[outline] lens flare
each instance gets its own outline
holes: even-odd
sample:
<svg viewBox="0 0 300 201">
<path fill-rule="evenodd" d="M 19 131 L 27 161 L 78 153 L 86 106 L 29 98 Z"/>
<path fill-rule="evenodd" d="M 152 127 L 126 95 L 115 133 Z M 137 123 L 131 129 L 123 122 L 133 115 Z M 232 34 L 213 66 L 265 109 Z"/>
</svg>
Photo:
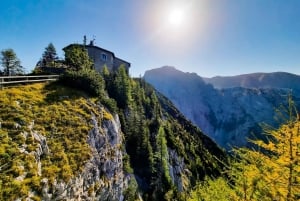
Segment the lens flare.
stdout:
<svg viewBox="0 0 300 201">
<path fill-rule="evenodd" d="M 178 26 L 182 24 L 184 20 L 184 12 L 182 10 L 178 9 L 176 9 L 172 10 L 169 14 L 168 19 L 168 21 L 171 25 Z"/>
</svg>

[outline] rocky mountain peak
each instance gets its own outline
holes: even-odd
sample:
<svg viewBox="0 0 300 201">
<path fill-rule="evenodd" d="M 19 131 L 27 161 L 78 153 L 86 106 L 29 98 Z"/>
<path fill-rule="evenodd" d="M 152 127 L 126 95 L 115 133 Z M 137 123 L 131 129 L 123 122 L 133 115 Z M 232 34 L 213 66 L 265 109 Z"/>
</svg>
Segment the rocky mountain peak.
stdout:
<svg viewBox="0 0 300 201">
<path fill-rule="evenodd" d="M 231 88 L 235 87 L 254 88 L 273 88 L 288 89 L 292 89 L 298 93 L 299 91 L 300 93 L 300 76 L 298 75 L 293 74 L 285 72 L 274 72 L 272 73 L 257 73 L 247 74 L 232 76 L 218 76 L 210 78 L 203 78 L 204 82 L 212 84 L 215 88 Z"/>
<path fill-rule="evenodd" d="M 287 94 L 293 89 L 293 94 L 296 98 L 300 96 L 298 92 L 300 84 L 300 77 L 292 74 L 279 72 L 275 73 L 258 73 L 229 77 L 202 78 L 194 73 L 185 73 L 175 69 L 165 67 L 147 71 L 144 76 L 144 79 L 155 87 L 159 91 L 170 99 L 181 112 L 204 132 L 213 139 L 221 146 L 229 150 L 233 146 L 244 146 L 248 145 L 247 138 L 258 137 L 254 135 L 260 135 L 261 131 L 260 124 L 265 123 L 275 126 L 279 123 L 273 118 L 276 116 L 275 108 L 277 108 L 282 104 L 286 103 Z"/>
</svg>

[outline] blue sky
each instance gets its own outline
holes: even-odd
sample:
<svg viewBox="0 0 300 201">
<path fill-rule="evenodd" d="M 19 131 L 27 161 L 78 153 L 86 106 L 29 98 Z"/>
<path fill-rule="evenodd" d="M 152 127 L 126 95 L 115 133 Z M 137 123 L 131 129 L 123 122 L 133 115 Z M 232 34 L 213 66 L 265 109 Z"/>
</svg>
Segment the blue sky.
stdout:
<svg viewBox="0 0 300 201">
<path fill-rule="evenodd" d="M 185 72 L 195 72 L 199 75 L 209 77 L 217 75 L 233 75 L 256 72 L 264 72 L 283 71 L 300 74 L 300 0 L 295 0 L 0 0 L 0 49 L 13 48 L 27 71 L 31 71 L 41 56 L 46 46 L 52 42 L 56 48 L 59 56 L 63 57 L 62 48 L 71 43 L 82 43 L 84 34 L 90 40 L 95 37 L 96 45 L 112 51 L 119 57 L 132 63 L 130 74 L 134 76 L 143 75 L 146 70 L 167 65 L 173 66 Z M 170 24 L 169 15 L 174 10 L 183 11 L 181 23 L 175 24 Z"/>
</svg>

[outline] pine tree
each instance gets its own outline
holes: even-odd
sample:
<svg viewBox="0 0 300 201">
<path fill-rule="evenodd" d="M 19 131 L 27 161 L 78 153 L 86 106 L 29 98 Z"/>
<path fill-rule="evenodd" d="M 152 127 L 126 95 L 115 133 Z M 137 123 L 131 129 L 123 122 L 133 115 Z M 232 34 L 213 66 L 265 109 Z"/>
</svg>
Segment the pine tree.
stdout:
<svg viewBox="0 0 300 201">
<path fill-rule="evenodd" d="M 56 50 L 53 44 L 52 43 L 48 43 L 50 44 L 46 47 L 44 52 L 42 56 L 42 66 L 47 67 L 55 67 L 56 62 L 58 58 L 57 55 Z"/>
<path fill-rule="evenodd" d="M 126 71 L 126 69 L 124 65 L 121 65 L 118 70 L 114 81 L 114 86 L 116 87 L 115 94 L 116 97 L 115 98 L 118 102 L 118 106 L 123 109 L 130 106 L 131 101 L 132 103 L 132 99 L 131 92 L 132 92 L 131 87 L 131 80 L 128 75 Z"/>
<path fill-rule="evenodd" d="M 102 69 L 101 72 L 101 74 L 105 80 L 109 79 L 110 75 L 110 73 L 106 64 L 105 64 Z"/>
<path fill-rule="evenodd" d="M 157 119 L 161 116 L 161 113 L 159 105 L 158 99 L 154 91 L 151 94 L 150 98 L 152 111 L 152 118 Z"/>
<path fill-rule="evenodd" d="M 22 66 L 20 65 L 20 61 L 17 57 L 16 54 L 13 49 L 7 49 L 2 51 L 1 52 L 1 64 L 3 68 L 3 74 L 7 76 L 14 75 L 24 74 L 24 70 Z"/>
<path fill-rule="evenodd" d="M 71 68 L 78 71 L 84 69 L 91 69 L 93 65 L 93 63 L 90 58 L 88 54 L 86 49 L 79 45 L 71 45 L 73 46 L 64 49 L 65 53 L 65 63 Z"/>
<path fill-rule="evenodd" d="M 167 141 L 166 141 L 164 128 L 161 126 L 160 125 L 156 139 L 156 152 L 155 156 L 156 162 L 156 166 L 158 174 L 160 177 L 162 184 L 162 188 L 166 187 L 167 189 L 170 188 L 171 182 L 172 182 L 171 179 L 169 172 L 168 161 L 169 157 L 168 152 Z"/>
</svg>

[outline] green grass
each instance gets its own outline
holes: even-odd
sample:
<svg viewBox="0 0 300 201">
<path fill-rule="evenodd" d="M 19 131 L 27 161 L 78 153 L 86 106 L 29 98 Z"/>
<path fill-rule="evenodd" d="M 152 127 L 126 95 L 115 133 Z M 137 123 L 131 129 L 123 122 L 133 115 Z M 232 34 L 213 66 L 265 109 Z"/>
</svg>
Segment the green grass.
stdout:
<svg viewBox="0 0 300 201">
<path fill-rule="evenodd" d="M 0 120 L 1 124 L 0 133 L 0 200 L 12 200 L 18 198 L 26 198 L 31 187 L 36 193 L 41 193 L 41 179 L 47 177 L 51 183 L 55 180 L 63 180 L 67 182 L 75 175 L 81 171 L 85 163 L 91 156 L 91 150 L 87 142 L 87 135 L 92 126 L 90 122 L 92 112 L 101 120 L 103 115 L 105 119 L 112 119 L 111 115 L 94 107 L 97 100 L 96 98 L 90 98 L 83 92 L 59 85 L 55 84 L 48 85 L 44 84 L 34 84 L 6 89 L 0 91 Z M 38 133 L 46 137 L 50 153 L 41 157 L 42 169 L 42 175 L 38 175 L 38 168 L 33 152 L 38 148 L 39 144 L 32 136 L 33 131 Z M 19 177 L 25 177 L 19 181 L 15 179 Z M 30 124 L 34 127 L 32 129 L 28 128 Z M 25 152 L 21 153 L 21 147 Z"/>
</svg>

